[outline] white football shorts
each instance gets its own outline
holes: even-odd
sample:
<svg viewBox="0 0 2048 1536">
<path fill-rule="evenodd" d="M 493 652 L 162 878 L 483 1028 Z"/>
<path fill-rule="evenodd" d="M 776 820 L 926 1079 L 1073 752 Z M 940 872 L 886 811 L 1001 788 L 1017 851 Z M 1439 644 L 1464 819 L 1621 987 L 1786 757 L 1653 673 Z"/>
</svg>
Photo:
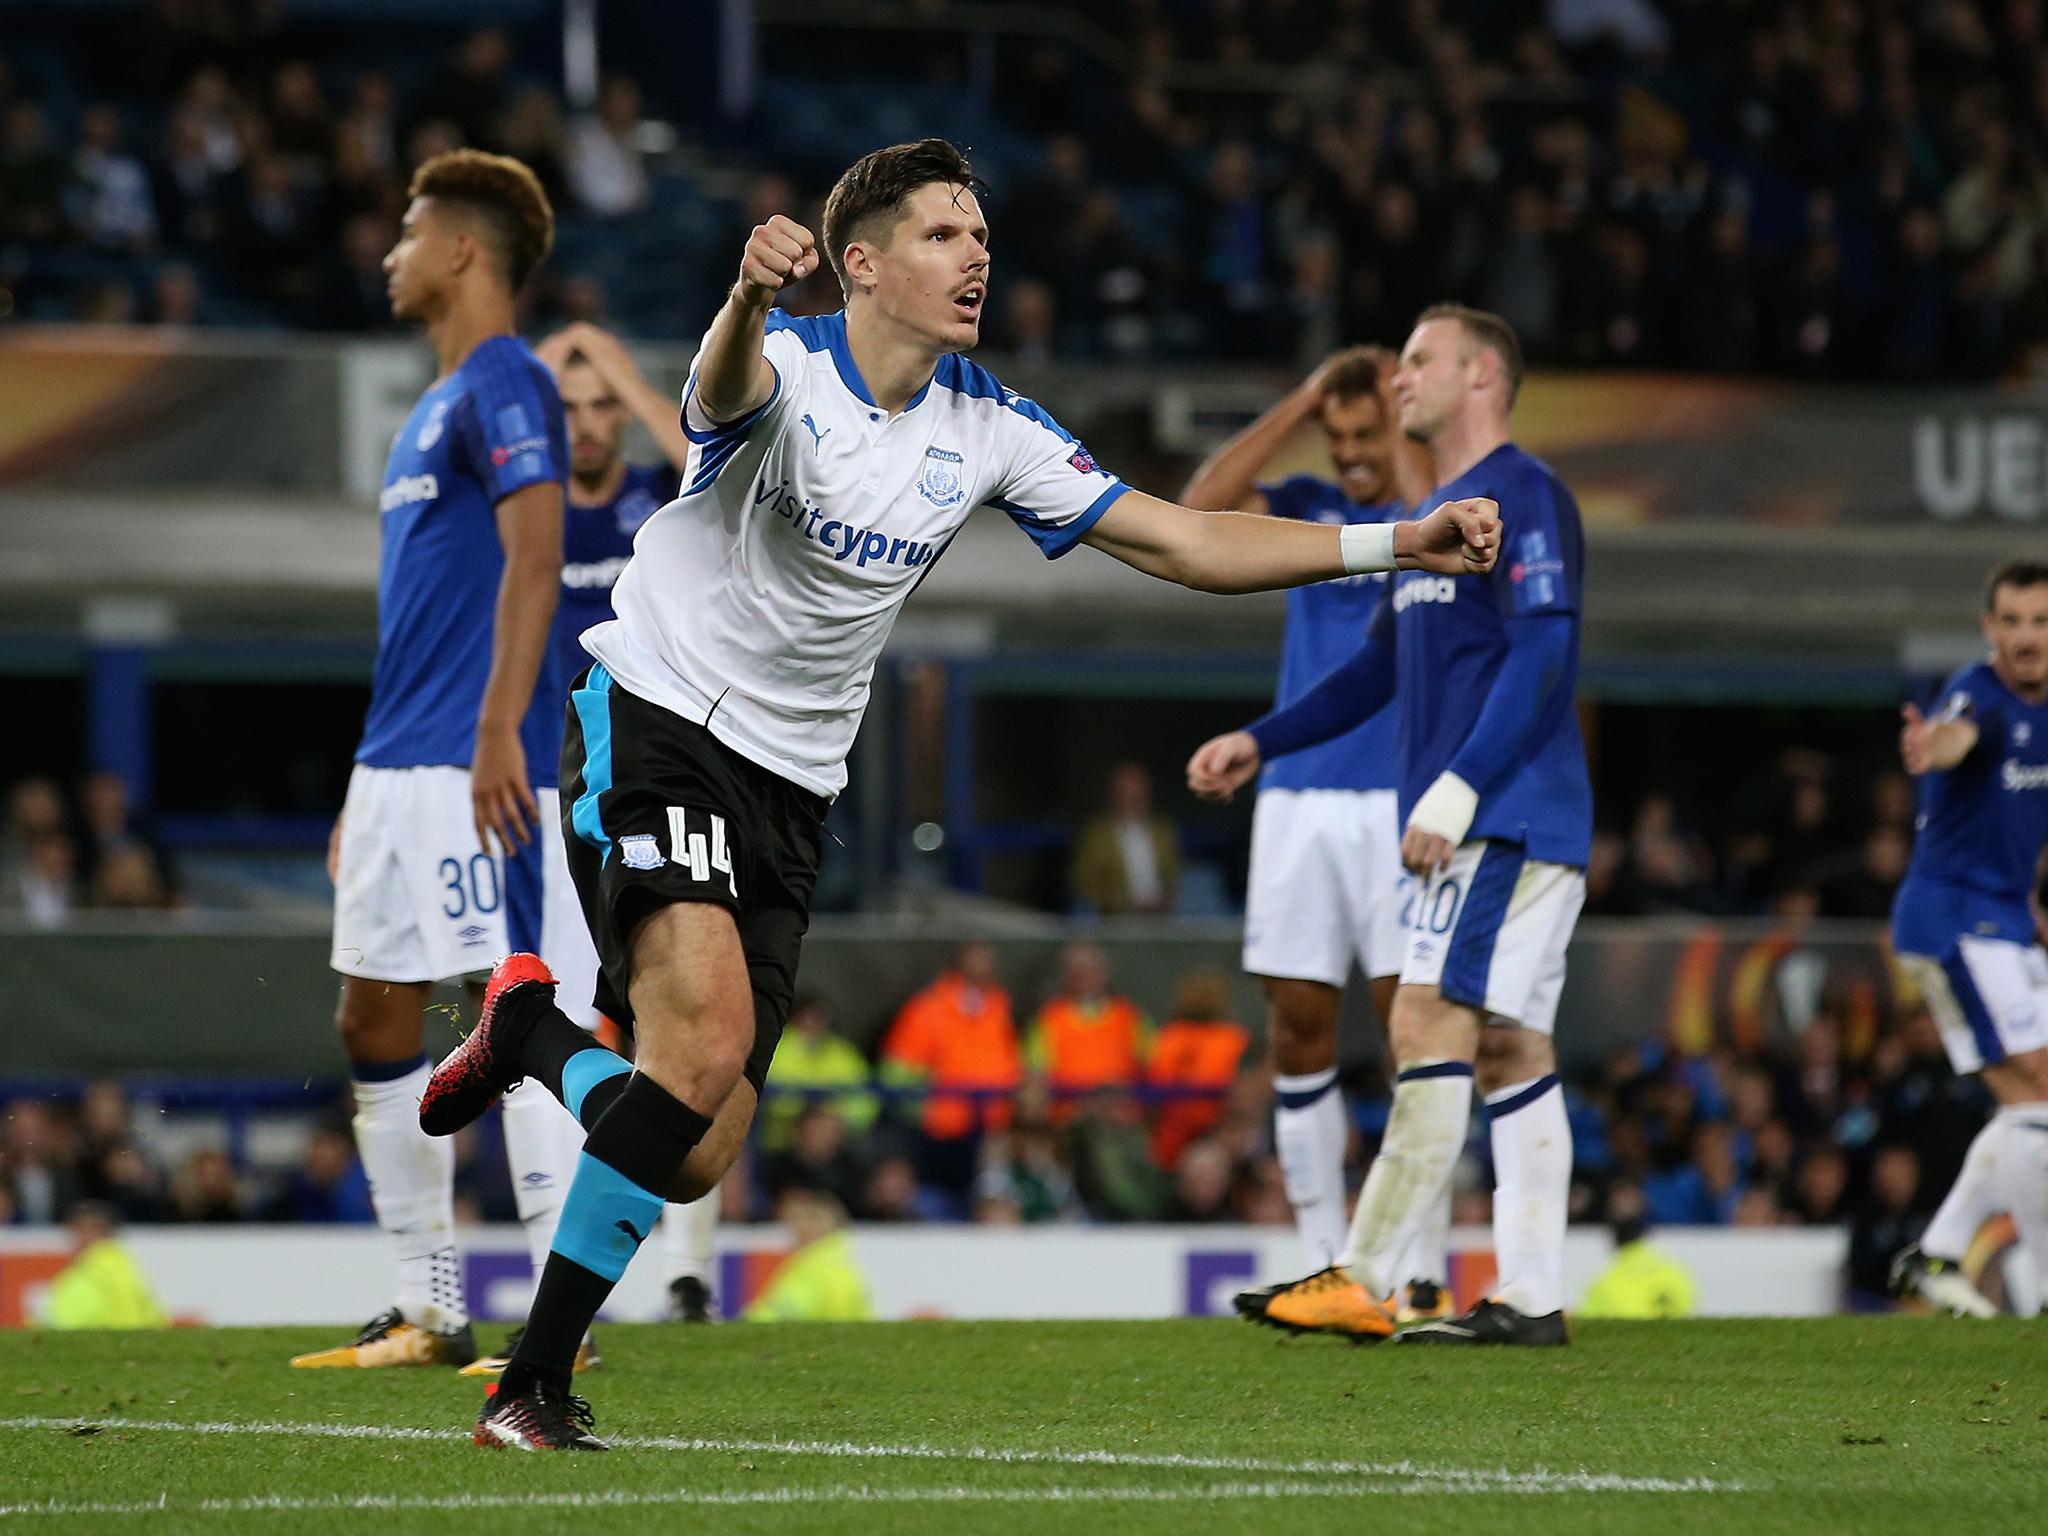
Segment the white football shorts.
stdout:
<svg viewBox="0 0 2048 1536">
<path fill-rule="evenodd" d="M 504 954 L 525 949 L 540 953 L 561 980 L 558 1000 L 573 1019 L 584 1022 L 594 989 L 596 958 L 569 878 L 555 789 L 536 789 L 541 819 L 536 842 L 509 861 L 481 848 L 474 828 L 469 770 L 451 766 L 376 768 L 356 765 L 347 788 L 338 860 L 331 967 L 342 974 L 392 982 L 450 981 L 486 971 Z"/>
<path fill-rule="evenodd" d="M 1957 1073 L 1974 1073 L 2020 1053 L 2048 1048 L 2048 952 L 2012 941 L 1962 935 L 1947 958 L 1902 953 L 1897 958 L 1918 987 L 1940 1032 L 1952 1066 Z"/>
<path fill-rule="evenodd" d="M 1254 811 L 1243 949 L 1243 969 L 1255 976 L 1315 981 L 1341 987 L 1347 982 L 1354 957 L 1367 978 L 1395 975 L 1402 966 L 1406 939 L 1400 915 L 1404 875 L 1399 854 L 1401 835 L 1396 794 L 1393 790 L 1267 789 L 1258 793 Z"/>
<path fill-rule="evenodd" d="M 1458 846 L 1447 868 L 1408 887 L 1406 959 L 1399 976 L 1403 985 L 1435 985 L 1444 997 L 1542 1034 L 1552 1033 L 1564 979 L 1568 945 L 1585 896 L 1584 871 L 1568 866 L 1527 859 L 1519 845 L 1480 839 Z"/>
</svg>

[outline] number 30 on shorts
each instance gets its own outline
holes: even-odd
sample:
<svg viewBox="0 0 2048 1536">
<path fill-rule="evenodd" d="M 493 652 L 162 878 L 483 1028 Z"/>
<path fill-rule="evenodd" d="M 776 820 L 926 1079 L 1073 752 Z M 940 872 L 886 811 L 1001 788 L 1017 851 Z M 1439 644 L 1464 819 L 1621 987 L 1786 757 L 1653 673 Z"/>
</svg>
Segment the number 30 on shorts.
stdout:
<svg viewBox="0 0 2048 1536">
<path fill-rule="evenodd" d="M 472 910 L 481 914 L 495 913 L 501 902 L 500 876 L 496 860 L 488 854 L 480 852 L 470 856 L 466 863 L 461 858 L 449 857 L 440 860 L 439 873 L 446 896 L 442 906 L 444 916 L 458 920 Z"/>
<path fill-rule="evenodd" d="M 1426 891 L 1424 882 L 1413 875 L 1404 874 L 1399 880 L 1400 906 L 1400 924 L 1403 930 L 1423 929 L 1439 935 L 1447 934 L 1455 924 L 1463 893 L 1463 882 L 1455 878 L 1446 878 L 1439 881 L 1433 891 Z"/>
</svg>

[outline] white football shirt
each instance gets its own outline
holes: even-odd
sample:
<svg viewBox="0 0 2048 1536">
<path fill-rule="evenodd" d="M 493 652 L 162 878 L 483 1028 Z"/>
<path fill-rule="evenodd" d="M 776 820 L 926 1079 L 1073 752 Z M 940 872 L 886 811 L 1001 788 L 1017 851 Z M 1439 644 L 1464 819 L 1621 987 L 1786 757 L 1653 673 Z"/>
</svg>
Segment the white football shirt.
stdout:
<svg viewBox="0 0 2048 1536">
<path fill-rule="evenodd" d="M 774 392 L 755 413 L 723 425 L 707 419 L 695 396 L 695 372 L 684 392 L 683 425 L 692 445 L 680 495 L 644 523 L 613 593 L 617 619 L 585 631 L 582 643 L 628 691 L 703 725 L 732 751 L 816 793 L 835 797 L 846 783 L 845 763 L 869 697 L 872 673 L 900 607 L 972 512 L 985 505 L 1005 512 L 1052 559 L 1068 552 L 1128 486 L 1104 470 L 1045 412 L 957 354 L 941 358 L 933 381 L 892 418 L 875 405 L 848 349 L 844 313 L 801 319 L 776 311 L 768 317 L 764 350 L 775 374 Z"/>
</svg>

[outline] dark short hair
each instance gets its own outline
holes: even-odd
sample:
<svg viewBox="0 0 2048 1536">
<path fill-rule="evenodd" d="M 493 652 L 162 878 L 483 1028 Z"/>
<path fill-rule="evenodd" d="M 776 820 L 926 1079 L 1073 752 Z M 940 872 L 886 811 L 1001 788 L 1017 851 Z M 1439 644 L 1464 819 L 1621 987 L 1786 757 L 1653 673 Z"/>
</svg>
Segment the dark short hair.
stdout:
<svg viewBox="0 0 2048 1536">
<path fill-rule="evenodd" d="M 1324 398 L 1345 401 L 1377 394 L 1382 368 L 1386 360 L 1383 350 L 1372 346 L 1358 345 L 1340 350 L 1328 360 L 1324 391 Z"/>
<path fill-rule="evenodd" d="M 422 163 L 413 173 L 408 198 L 432 198 L 438 206 L 450 206 L 477 216 L 487 233 L 487 242 L 515 295 L 553 247 L 554 217 L 550 201 L 532 170 L 514 158 L 463 148 L 437 155 Z"/>
<path fill-rule="evenodd" d="M 2028 559 L 2016 559 L 1999 564 L 1988 575 L 1985 592 L 1985 608 L 1987 613 L 1994 609 L 1998 592 L 2005 587 L 2028 588 L 2048 582 L 2048 562 Z"/>
<path fill-rule="evenodd" d="M 1424 310 L 1417 320 L 1417 325 L 1436 319 L 1446 319 L 1458 322 L 1476 346 L 1483 350 L 1492 350 L 1499 356 L 1507 386 L 1507 402 L 1510 407 L 1515 403 L 1524 372 L 1522 352 L 1517 336 L 1511 325 L 1499 315 L 1460 304 L 1441 303 Z"/>
<path fill-rule="evenodd" d="M 960 149 L 947 139 L 929 138 L 914 142 L 893 145 L 865 154 L 844 172 L 826 198 L 821 230 L 827 256 L 845 294 L 850 295 L 851 283 L 844 265 L 844 251 L 853 241 L 873 238 L 881 226 L 894 223 L 908 197 L 930 184 L 959 185 L 980 195 L 988 190 Z"/>
</svg>

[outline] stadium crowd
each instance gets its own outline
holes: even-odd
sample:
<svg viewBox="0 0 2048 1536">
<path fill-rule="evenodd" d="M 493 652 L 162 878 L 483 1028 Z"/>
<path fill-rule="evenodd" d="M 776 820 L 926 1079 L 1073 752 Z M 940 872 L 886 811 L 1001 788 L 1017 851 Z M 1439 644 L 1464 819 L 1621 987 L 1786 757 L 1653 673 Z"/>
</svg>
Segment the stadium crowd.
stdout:
<svg viewBox="0 0 2048 1536">
<path fill-rule="evenodd" d="M 389 66 L 293 28 L 282 7 L 155 2 L 119 17 L 123 47 L 101 47 L 67 15 L 64 46 L 0 49 L 0 306 L 34 318 L 381 329 L 389 325 L 378 264 L 393 235 L 409 166 L 458 142 L 503 149 L 531 163 L 564 212 L 561 249 L 535 295 L 534 325 L 603 317 L 629 332 L 677 340 L 707 315 L 747 227 L 771 210 L 814 216 L 823 174 L 862 133 L 957 132 L 992 174 L 1000 282 L 991 341 L 1019 355 L 1317 359 L 1345 339 L 1395 337 L 1427 302 L 1463 297 L 1509 317 L 1536 361 L 1910 379 L 1984 376 L 2026 363 L 2014 339 L 2048 335 L 2048 21 L 2033 0 L 1795 0 L 1760 6 L 1657 0 L 1139 0 L 1039 6 L 1081 20 L 1078 30 L 1004 39 L 992 79 L 969 66 L 978 5 L 942 0 L 919 6 L 919 40 L 789 23 L 771 33 L 757 119 L 734 130 L 697 98 L 648 102 L 661 82 L 611 75 L 589 112 L 570 114 L 552 83 L 558 70 L 491 28 L 452 42 L 434 67 Z M 815 278 L 791 306 L 829 308 L 837 297 Z M 878 102 L 929 103 L 898 124 Z"/>
<path fill-rule="evenodd" d="M 991 944 L 968 943 L 949 969 L 905 1003 L 871 1057 L 834 1031 L 829 1001 L 801 1001 L 772 1070 L 758 1135 L 721 1190 L 727 1220 L 765 1220 L 792 1189 L 829 1193 L 860 1221 L 1013 1224 L 1149 1221 L 1292 1224 L 1271 1137 L 1270 1073 L 1247 1028 L 1230 1016 L 1222 977 L 1197 971 L 1181 981 L 1171 1018 L 1155 1027 L 1133 1001 L 1114 992 L 1101 950 L 1082 942 L 1066 951 L 1055 988 L 1020 1029 Z M 1619 1049 L 1571 1086 L 1575 1223 L 1603 1222 L 1639 1210 L 1652 1226 L 1848 1226 L 1845 1293 L 1854 1304 L 1882 1305 L 1885 1264 L 1926 1222 L 1986 1112 L 1980 1085 L 1951 1074 L 1929 1015 L 1909 1002 L 1874 1015 L 1828 996 L 1789 1043 L 1679 1047 L 1660 1034 Z M 166 1133 L 160 1109 L 133 1104 L 119 1082 L 91 1082 L 75 1102 L 22 1096 L 7 1104 L 0 1130 L 0 1224 L 56 1222 L 82 1198 L 108 1202 L 129 1222 L 368 1222 L 374 1218 L 343 1106 L 303 1120 L 295 1162 L 268 1165 L 230 1160 L 226 1139 L 184 1111 L 182 1133 Z M 458 1140 L 458 1208 L 466 1221 L 515 1219 L 495 1116 Z M 1350 1073 L 1352 1189 L 1360 1182 L 1386 1122 L 1388 1095 L 1375 1067 Z M 1492 1184 L 1483 1120 L 1455 1175 L 1454 1220 L 1486 1223 Z"/>
</svg>

